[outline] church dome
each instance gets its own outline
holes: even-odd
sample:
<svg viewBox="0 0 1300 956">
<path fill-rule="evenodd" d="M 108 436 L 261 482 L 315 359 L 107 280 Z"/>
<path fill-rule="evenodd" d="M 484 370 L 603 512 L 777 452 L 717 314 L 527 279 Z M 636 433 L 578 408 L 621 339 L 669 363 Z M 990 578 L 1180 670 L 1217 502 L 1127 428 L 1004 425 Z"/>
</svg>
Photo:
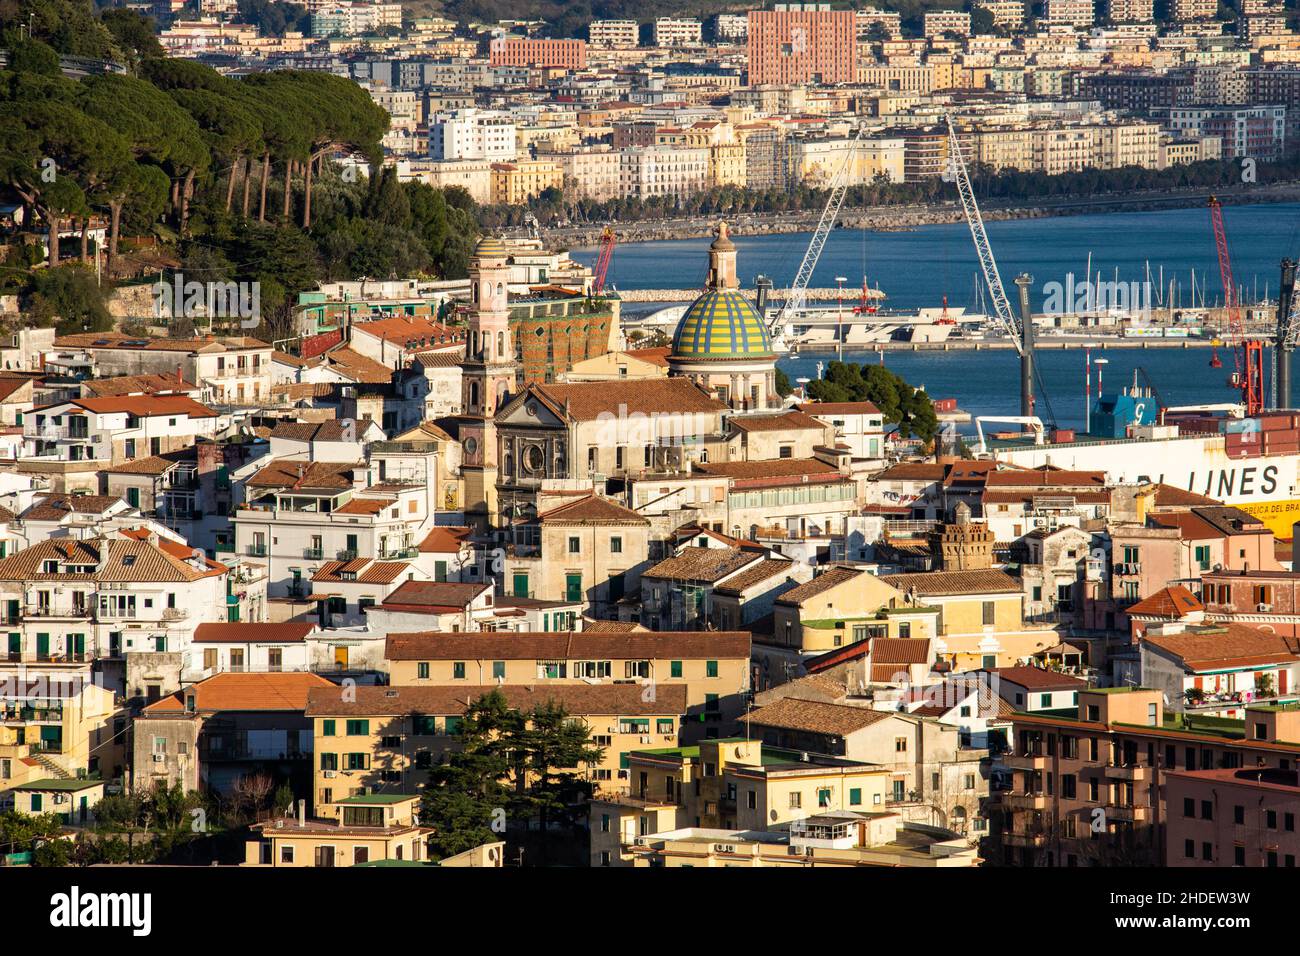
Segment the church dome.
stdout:
<svg viewBox="0 0 1300 956">
<path fill-rule="evenodd" d="M 769 358 L 773 355 L 771 339 L 764 321 L 747 299 L 736 289 L 714 288 L 700 295 L 685 312 L 674 334 L 672 356 L 684 359 L 726 359 Z"/>
<path fill-rule="evenodd" d="M 505 242 L 498 238 L 490 236 L 484 236 L 478 243 L 475 250 L 475 255 L 479 257 L 508 257 L 511 253 L 511 249 Z"/>
</svg>

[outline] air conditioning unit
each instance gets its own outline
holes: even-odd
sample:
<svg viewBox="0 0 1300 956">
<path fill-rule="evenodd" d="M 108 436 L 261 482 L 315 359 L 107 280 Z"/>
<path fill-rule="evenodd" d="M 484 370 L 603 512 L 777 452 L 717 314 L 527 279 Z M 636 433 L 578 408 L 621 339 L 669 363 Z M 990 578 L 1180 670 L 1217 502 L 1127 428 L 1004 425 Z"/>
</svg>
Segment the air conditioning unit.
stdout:
<svg viewBox="0 0 1300 956">
<path fill-rule="evenodd" d="M 333 779 L 336 775 L 336 771 L 330 770 L 326 770 L 322 772 L 325 779 Z"/>
<path fill-rule="evenodd" d="M 713 848 L 714 852 L 723 853 L 736 853 L 736 845 L 726 844 L 715 844 Z"/>
<path fill-rule="evenodd" d="M 157 763 L 161 763 L 165 762 L 166 758 L 166 754 L 162 753 L 154 753 L 152 756 L 153 762 Z"/>
<path fill-rule="evenodd" d="M 1261 603 L 1257 605 L 1258 612 L 1271 612 L 1273 609 L 1273 605 L 1265 603 Z"/>
<path fill-rule="evenodd" d="M 68 798 L 66 794 L 58 793 L 53 795 L 53 804 L 62 804 L 68 802 Z"/>
</svg>

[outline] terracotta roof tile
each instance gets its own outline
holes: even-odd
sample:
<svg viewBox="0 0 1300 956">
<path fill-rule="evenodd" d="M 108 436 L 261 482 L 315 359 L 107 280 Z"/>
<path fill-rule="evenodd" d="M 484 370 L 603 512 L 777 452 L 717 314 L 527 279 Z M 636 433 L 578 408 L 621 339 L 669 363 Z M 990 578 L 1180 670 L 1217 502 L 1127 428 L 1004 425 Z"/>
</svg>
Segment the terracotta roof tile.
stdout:
<svg viewBox="0 0 1300 956">
<path fill-rule="evenodd" d="M 458 553 L 466 543 L 472 530 L 466 527 L 444 526 L 438 526 L 433 528 L 418 546 L 418 550 L 422 553 Z"/>
<path fill-rule="evenodd" d="M 1002 571 L 989 569 L 981 570 L 921 572 L 884 576 L 882 580 L 906 594 L 913 589 L 919 595 L 939 596 L 984 593 L 1020 593 L 1023 589 L 1020 581 Z"/>
<path fill-rule="evenodd" d="M 744 462 L 704 463 L 694 466 L 695 471 L 704 475 L 737 479 L 786 477 L 792 477 L 808 475 L 840 475 L 839 469 L 834 465 L 812 458 L 804 459 L 776 459 Z"/>
<path fill-rule="evenodd" d="M 869 401 L 859 402 L 805 402 L 796 406 L 799 410 L 813 416 L 871 414 L 882 414 L 879 408 Z"/>
<path fill-rule="evenodd" d="M 727 406 L 684 377 L 619 381 L 584 382 L 563 384 L 533 384 L 515 401 L 525 401 L 532 394 L 545 401 L 557 414 L 563 416 L 566 408 L 571 419 L 577 421 L 594 421 L 605 415 L 634 414 L 721 413 L 727 410 Z"/>
<path fill-rule="evenodd" d="M 793 561 L 786 559 L 764 559 L 730 578 L 716 589 L 718 593 L 739 594 L 751 587 L 789 573 L 793 567 Z"/>
<path fill-rule="evenodd" d="M 319 675 L 303 672 L 284 672 L 280 673 L 220 673 L 143 708 L 145 716 L 169 716 L 185 712 L 185 695 L 195 694 L 197 712 L 244 711 L 279 711 L 300 712 L 306 710 L 309 692 L 316 691 L 341 696 L 339 687 Z"/>
<path fill-rule="evenodd" d="M 643 577 L 685 581 L 718 582 L 746 566 L 763 560 L 762 555 L 755 552 L 726 548 L 685 547 L 678 555 L 661 561 L 643 572 Z"/>
<path fill-rule="evenodd" d="M 436 613 L 451 610 L 463 610 L 486 589 L 491 590 L 492 584 L 468 582 L 450 582 L 408 581 L 401 585 L 383 600 L 381 605 L 384 609 Z"/>
<path fill-rule="evenodd" d="M 758 432 L 792 430 L 813 430 L 824 433 L 828 425 L 800 411 L 789 411 L 781 414 L 739 415 L 730 418 L 727 423 L 736 431 L 751 432 Z"/>
<path fill-rule="evenodd" d="M 312 622 L 290 622 L 277 623 L 202 623 L 196 628 L 193 640 L 197 642 L 230 643 L 301 643 L 316 628 Z"/>
<path fill-rule="evenodd" d="M 280 458 L 272 461 L 247 480 L 246 485 L 251 488 L 341 490 L 353 487 L 352 472 L 364 468 L 362 463 L 347 463 L 308 461 L 286 458 Z"/>
<path fill-rule="evenodd" d="M 816 575 L 813 579 L 787 591 L 778 598 L 779 603 L 790 605 L 797 605 L 832 588 L 854 580 L 867 572 L 860 569 L 837 567 L 831 567 Z"/>
<path fill-rule="evenodd" d="M 136 395 L 126 394 L 72 400 L 70 404 L 98 414 L 125 413 L 141 417 L 176 416 L 185 415 L 192 419 L 217 417 L 217 412 L 185 395 Z"/>
<path fill-rule="evenodd" d="M 892 713 L 859 706 L 836 704 L 792 698 L 786 698 L 757 709 L 741 719 L 753 725 L 840 736 L 845 736 L 892 717 Z"/>
<path fill-rule="evenodd" d="M 747 659 L 750 652 L 750 634 L 742 631 L 690 632 L 645 632 L 581 632 L 439 632 L 388 634 L 384 658 L 390 661 L 413 660 L 539 659 L 550 660 L 592 659 L 606 657 L 638 659 Z"/>
<path fill-rule="evenodd" d="M 589 495 L 575 501 L 563 504 L 538 516 L 538 520 L 544 523 L 565 524 L 633 524 L 649 526 L 649 520 L 636 512 L 608 498 L 597 495 Z"/>
<path fill-rule="evenodd" d="M 1153 634 L 1148 630 L 1142 642 L 1162 649 L 1172 656 L 1180 659 L 1186 668 L 1193 671 L 1221 669 L 1232 667 L 1259 667 L 1280 663 L 1295 663 L 1299 656 L 1294 643 L 1276 634 L 1263 631 L 1243 624 L 1231 623 L 1224 625 L 1190 628 L 1180 633 L 1168 634 Z"/>
<path fill-rule="evenodd" d="M 366 515 L 377 515 L 396 503 L 396 499 L 387 498 L 383 499 L 377 499 L 355 497 L 335 509 L 334 513 L 339 514 Z"/>
<path fill-rule="evenodd" d="M 1174 585 L 1162 589 L 1129 607 L 1126 613 L 1130 616 L 1152 616 L 1166 618 L 1179 618 L 1189 613 L 1204 610 L 1204 605 L 1183 585 Z"/>
<path fill-rule="evenodd" d="M 412 714 L 438 716 L 463 714 L 471 702 L 499 689 L 510 707 L 526 712 L 551 704 L 560 705 L 570 715 L 620 716 L 661 715 L 681 716 L 687 709 L 687 689 L 684 684 L 658 684 L 652 699 L 647 700 L 643 688 L 637 684 L 584 685 L 580 684 L 458 686 L 357 686 L 354 700 L 345 702 L 337 687 L 311 691 L 306 709 L 307 716 L 394 716 Z"/>
<path fill-rule="evenodd" d="M 102 397 L 132 394 L 159 394 L 169 392 L 191 392 L 197 390 L 197 386 L 174 374 L 143 374 L 131 376 L 119 376 L 101 379 L 91 379 L 81 382 L 84 397 Z"/>
<path fill-rule="evenodd" d="M 1000 681 L 1004 680 L 1030 690 L 1050 690 L 1054 689 L 1071 690 L 1087 688 L 1087 681 L 1077 677 L 1031 666 L 1014 666 L 992 669 L 987 672 L 997 675 Z"/>
</svg>

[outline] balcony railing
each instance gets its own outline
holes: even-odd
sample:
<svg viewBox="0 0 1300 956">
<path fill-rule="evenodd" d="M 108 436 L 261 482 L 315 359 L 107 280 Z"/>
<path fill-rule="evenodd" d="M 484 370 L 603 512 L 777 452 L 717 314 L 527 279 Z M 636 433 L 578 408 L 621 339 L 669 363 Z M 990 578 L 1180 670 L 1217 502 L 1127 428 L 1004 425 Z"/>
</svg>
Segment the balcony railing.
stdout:
<svg viewBox="0 0 1300 956">
<path fill-rule="evenodd" d="M 267 546 L 264 544 L 250 544 L 247 548 L 247 555 L 254 557 L 267 557 Z"/>
<path fill-rule="evenodd" d="M 305 560 L 323 560 L 324 549 L 320 547 L 308 547 L 304 549 L 303 555 Z"/>
<path fill-rule="evenodd" d="M 357 549 L 344 549 L 337 552 L 337 560 L 342 561 L 352 561 L 358 559 L 358 553 Z"/>
<path fill-rule="evenodd" d="M 105 607 L 101 606 L 98 613 L 98 617 L 104 619 L 129 618 L 134 619 L 137 615 L 137 611 L 135 607 L 127 606 L 115 606 L 111 605 Z"/>
<path fill-rule="evenodd" d="M 379 556 L 381 560 L 400 560 L 413 559 L 419 556 L 419 551 L 417 547 L 412 546 L 385 550 L 381 552 Z"/>
<path fill-rule="evenodd" d="M 92 613 L 88 605 L 62 604 L 51 604 L 40 602 L 24 605 L 24 615 L 29 618 L 58 618 L 62 617 L 75 618 L 89 617 Z"/>
</svg>

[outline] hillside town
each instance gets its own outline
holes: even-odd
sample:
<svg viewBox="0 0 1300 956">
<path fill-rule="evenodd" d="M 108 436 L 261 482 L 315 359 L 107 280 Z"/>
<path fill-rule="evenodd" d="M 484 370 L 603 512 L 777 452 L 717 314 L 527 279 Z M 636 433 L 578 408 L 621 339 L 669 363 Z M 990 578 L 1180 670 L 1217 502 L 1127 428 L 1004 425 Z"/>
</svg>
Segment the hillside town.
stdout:
<svg viewBox="0 0 1300 956">
<path fill-rule="evenodd" d="M 570 286 L 527 286 L 516 261 L 535 253 L 528 241 L 480 240 L 471 263 L 468 294 L 445 323 L 415 312 L 349 322 L 334 339 L 304 338 L 297 356 L 250 337 L 132 338 L 117 333 L 15 336 L 3 376 L 6 461 L 0 477 L 0 601 L 8 628 L 0 794 L 15 814 L 54 814 L 71 840 L 111 801 L 175 787 L 234 802 L 283 790 L 282 815 L 251 821 L 244 866 L 333 866 L 428 859 L 430 783 L 488 697 L 528 715 L 553 707 L 584 730 L 583 760 L 570 768 L 581 863 L 593 866 L 1018 866 L 1294 864 L 1290 810 L 1300 743 L 1300 580 L 1289 547 L 1254 515 L 1178 486 L 1085 471 L 929 454 L 870 402 L 819 402 L 779 393 L 768 328 L 737 286 L 737 250 L 721 223 L 708 252 L 708 282 L 666 348 L 620 348 L 617 301 Z M 1178 810 L 1222 787 L 1275 824 L 1246 846 Z M 511 829 L 442 861 L 443 865 L 504 865 Z M 546 361 L 530 361 L 535 338 L 547 339 Z M 586 326 L 560 335 L 554 315 Z"/>
<path fill-rule="evenodd" d="M 1300 35 L 1276 0 L 986 1 L 918 13 L 799 2 L 697 18 L 591 19 L 564 35 L 548 21 L 413 16 L 399 3 L 130 2 L 101 15 L 121 64 L 50 28 L 52 0 L 24 0 L 40 7 L 22 34 L 6 22 L 0 85 L 0 262 L 0 633 L 0 867 L 439 868 L 929 868 L 1294 867 L 1300 850 L 1300 566 L 1293 560 L 1300 509 L 1300 415 L 1289 404 L 1296 264 L 1253 319 L 1279 322 L 1272 396 L 1264 396 L 1262 344 L 1242 335 L 1240 296 L 1225 269 L 1223 310 L 1236 324 L 1212 348 L 1236 355 L 1241 406 L 1159 404 L 1150 382 L 1087 382 L 1088 431 L 1057 426 L 1033 366 L 1034 316 L 1021 276 L 1022 326 L 1006 301 L 968 176 L 1029 190 L 1107 173 L 1149 189 L 1197 186 L 1192 169 L 1252 178 L 1294 163 L 1300 112 Z M 1019 352 L 1021 414 L 965 434 L 958 395 L 931 394 L 872 357 L 796 377 L 773 289 L 736 242 L 743 215 L 782 210 L 757 200 L 807 191 L 823 243 L 848 189 L 893 189 L 910 202 L 960 196 L 989 286 L 988 332 Z M 687 301 L 653 334 L 607 276 L 617 212 L 707 218 L 707 241 L 668 286 Z M 609 235 L 593 258 L 554 239 L 578 211 Z M 724 191 L 730 206 L 688 203 Z"/>
<path fill-rule="evenodd" d="M 760 191 L 826 187 L 851 151 L 850 184 L 923 183 L 943 176 L 950 146 L 944 111 L 958 114 L 957 134 L 966 158 L 988 170 L 1055 175 L 1086 170 L 1158 169 L 1223 159 L 1281 160 L 1296 139 L 1300 90 L 1300 38 L 1287 24 L 1292 11 L 1275 0 L 1240 0 L 1230 21 L 1208 0 L 1162 0 L 1159 20 L 1153 0 L 998 0 L 927 12 L 904 28 L 900 14 L 886 9 L 794 2 L 702 19 L 593 20 L 571 38 L 553 38 L 545 21 L 464 24 L 440 16 L 403 20 L 400 4 L 310 1 L 303 31 L 271 36 L 241 18 L 229 0 L 201 0 L 197 18 L 173 2 L 132 4 L 158 20 L 165 49 L 228 70 L 293 68 L 331 71 L 354 78 L 393 118 L 382 145 L 401 177 L 440 187 L 461 186 L 480 204 L 519 205 L 557 192 L 592 203 L 661 201 L 726 188 Z"/>
</svg>

